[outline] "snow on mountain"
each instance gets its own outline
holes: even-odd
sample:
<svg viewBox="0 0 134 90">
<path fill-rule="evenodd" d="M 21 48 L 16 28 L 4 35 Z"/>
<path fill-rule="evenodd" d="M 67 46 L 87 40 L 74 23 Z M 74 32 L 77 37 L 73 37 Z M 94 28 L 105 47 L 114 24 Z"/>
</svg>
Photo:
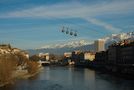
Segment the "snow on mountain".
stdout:
<svg viewBox="0 0 134 90">
<path fill-rule="evenodd" d="M 38 49 L 46 49 L 61 48 L 68 47 L 69 48 L 73 48 L 82 46 L 92 44 L 87 41 L 83 40 L 78 40 L 80 41 L 76 40 L 78 41 L 62 42 L 64 43 L 52 44 L 45 45 L 42 47 Z M 132 38 L 130 39 L 134 38 L 134 32 L 129 32 L 131 33 L 125 33 L 117 34 L 113 34 L 110 36 L 102 38 L 105 42 L 106 45 L 109 45 L 115 42 L 123 41 L 121 40 Z"/>
<path fill-rule="evenodd" d="M 134 32 L 129 32 L 131 33 L 126 33 L 116 34 L 112 34 L 111 36 L 103 38 L 106 42 L 113 41 L 114 40 L 118 42 L 119 41 L 121 41 L 125 39 L 134 38 Z"/>
<path fill-rule="evenodd" d="M 117 34 L 113 34 L 109 37 L 102 38 L 107 42 L 112 41 L 114 40 L 118 42 L 119 41 L 121 41 L 127 39 L 131 39 L 129 38 L 134 39 L 134 32 L 129 32 L 131 33 L 125 33 Z"/>
<path fill-rule="evenodd" d="M 94 49 L 94 44 L 84 40 L 78 40 L 80 41 L 76 40 L 78 41 L 62 42 L 64 43 L 52 44 L 46 45 L 38 49 L 34 50 L 35 49 L 31 50 L 27 50 L 32 54 L 30 55 L 36 54 L 42 52 L 47 53 L 62 54 L 65 52 L 70 52 L 76 50 L 88 51 L 87 50 L 93 51 Z M 113 44 L 113 43 L 121 41 L 125 39 L 133 39 L 134 41 L 134 32 L 130 32 L 132 33 L 125 33 L 117 34 L 113 34 L 110 36 L 102 38 L 101 39 L 105 40 L 105 48 L 107 49 L 109 45 Z"/>
<path fill-rule="evenodd" d="M 110 36 L 103 38 L 105 41 L 105 47 L 108 48 L 108 46 L 112 44 L 112 43 L 116 43 L 123 40 L 128 39 L 133 39 L 134 41 L 134 32 L 128 32 L 130 33 L 125 33 L 117 34 L 113 34 Z"/>
<path fill-rule="evenodd" d="M 46 48 L 44 49 L 57 48 L 62 48 L 66 47 L 71 48 L 80 47 L 81 46 L 90 44 L 90 43 L 84 40 L 79 40 L 81 41 L 72 41 L 65 43 L 52 44 L 43 46 L 42 48 L 41 46 L 41 49 Z"/>
<path fill-rule="evenodd" d="M 87 41 L 83 40 L 79 40 L 75 41 L 65 42 L 60 43 L 56 44 L 58 43 L 54 44 L 49 44 L 44 46 L 38 49 L 51 49 L 58 48 L 56 49 L 61 48 L 67 48 L 65 47 L 70 48 L 74 48 L 87 45 L 88 45 L 92 44 Z M 134 39 L 134 32 L 129 32 L 131 33 L 127 33 L 115 34 L 111 34 L 113 35 L 106 37 L 100 39 L 102 39 L 106 42 L 105 43 L 106 48 L 109 48 L 107 47 L 113 43 L 121 41 L 125 39 L 131 39 L 129 38 Z"/>
</svg>

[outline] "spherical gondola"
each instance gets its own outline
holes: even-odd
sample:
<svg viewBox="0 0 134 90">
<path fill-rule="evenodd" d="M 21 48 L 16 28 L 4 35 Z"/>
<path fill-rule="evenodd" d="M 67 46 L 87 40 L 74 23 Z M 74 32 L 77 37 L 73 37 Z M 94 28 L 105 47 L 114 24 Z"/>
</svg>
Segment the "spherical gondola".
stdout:
<svg viewBox="0 0 134 90">
<path fill-rule="evenodd" d="M 67 27 L 66 34 L 69 34 L 69 29 L 68 31 L 69 27 L 68 29 Z"/>
<path fill-rule="evenodd" d="M 64 33 L 65 32 L 64 27 L 63 27 L 61 31 L 62 32 Z"/>
<path fill-rule="evenodd" d="M 76 33 L 75 31 L 74 36 L 77 36 L 77 32 Z"/>
</svg>

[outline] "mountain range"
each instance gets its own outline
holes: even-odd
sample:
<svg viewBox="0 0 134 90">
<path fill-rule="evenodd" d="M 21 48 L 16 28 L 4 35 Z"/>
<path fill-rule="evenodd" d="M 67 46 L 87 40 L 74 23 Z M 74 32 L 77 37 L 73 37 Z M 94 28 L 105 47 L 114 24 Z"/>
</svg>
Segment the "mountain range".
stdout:
<svg viewBox="0 0 134 90">
<path fill-rule="evenodd" d="M 105 48 L 107 49 L 109 45 L 114 44 L 112 43 L 117 43 L 124 40 L 129 39 L 134 40 L 134 32 L 128 32 L 130 33 L 125 33 L 117 34 L 113 34 L 110 36 L 102 38 L 104 41 L 105 39 Z"/>
<path fill-rule="evenodd" d="M 75 50 L 87 51 L 92 50 L 93 50 L 93 44 L 91 44 L 87 41 L 83 40 L 78 40 L 80 41 L 73 41 L 65 43 L 54 44 L 46 45 L 40 48 L 36 49 L 31 49 L 27 50 L 30 54 L 31 55 L 37 54 L 40 53 L 50 53 L 54 54 L 61 55 L 65 52 L 71 52 Z"/>
<path fill-rule="evenodd" d="M 78 40 L 80 41 L 73 41 L 65 43 L 64 42 L 62 43 L 56 44 L 52 44 L 46 45 L 40 48 L 36 49 L 31 49 L 27 50 L 30 54 L 31 55 L 37 54 L 40 53 L 49 53 L 61 55 L 62 54 L 65 52 L 71 52 L 75 50 L 88 51 L 94 51 L 94 46 L 93 42 L 92 44 L 87 41 L 83 40 Z M 125 39 L 134 39 L 134 32 L 132 32 L 128 33 L 114 34 L 111 34 L 113 35 L 106 37 L 100 39 L 103 39 L 105 42 L 105 48 L 107 49 L 109 45 L 111 45 L 113 43 L 121 41 Z"/>
</svg>

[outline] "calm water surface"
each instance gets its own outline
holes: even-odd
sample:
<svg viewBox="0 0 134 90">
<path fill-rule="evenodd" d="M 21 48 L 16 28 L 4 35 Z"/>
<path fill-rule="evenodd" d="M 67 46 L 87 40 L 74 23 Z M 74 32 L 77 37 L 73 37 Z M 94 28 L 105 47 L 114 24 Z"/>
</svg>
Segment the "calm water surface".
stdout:
<svg viewBox="0 0 134 90">
<path fill-rule="evenodd" d="M 111 75 L 98 73 L 93 70 L 80 68 L 66 67 L 45 67 L 38 75 L 30 79 L 24 80 L 17 80 L 15 84 L 14 85 L 10 85 L 2 88 L 0 88 L 0 90 L 134 90 L 134 80 L 126 80 L 121 78 L 117 78 Z"/>
</svg>

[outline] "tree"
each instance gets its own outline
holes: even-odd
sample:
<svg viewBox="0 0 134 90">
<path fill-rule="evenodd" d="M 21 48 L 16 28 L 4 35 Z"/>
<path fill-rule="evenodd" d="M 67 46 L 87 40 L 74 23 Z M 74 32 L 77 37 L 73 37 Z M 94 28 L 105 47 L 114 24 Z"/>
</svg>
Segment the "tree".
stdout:
<svg viewBox="0 0 134 90">
<path fill-rule="evenodd" d="M 40 59 L 40 57 L 36 55 L 34 55 L 30 57 L 30 60 L 33 61 L 39 61 Z"/>
<path fill-rule="evenodd" d="M 14 69 L 15 69 L 17 64 L 16 57 L 14 55 L 10 54 L 4 54 L 0 56 L 0 84 L 9 83 L 13 81 L 12 73 Z"/>
</svg>

